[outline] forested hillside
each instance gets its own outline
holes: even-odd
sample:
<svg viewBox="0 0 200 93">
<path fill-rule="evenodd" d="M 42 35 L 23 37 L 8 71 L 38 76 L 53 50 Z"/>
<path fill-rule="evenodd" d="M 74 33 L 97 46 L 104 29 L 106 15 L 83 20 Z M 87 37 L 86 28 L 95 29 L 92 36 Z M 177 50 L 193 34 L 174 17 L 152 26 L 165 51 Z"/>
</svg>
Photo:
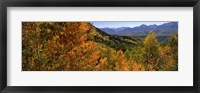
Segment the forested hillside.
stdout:
<svg viewBox="0 0 200 93">
<path fill-rule="evenodd" d="M 178 34 L 171 35 L 165 43 L 158 42 L 154 31 L 149 31 L 149 34 L 143 39 L 138 38 L 134 37 L 113 35 L 110 35 L 93 26 L 93 25 L 87 22 L 22 22 L 22 67 L 23 71 L 178 71 Z"/>
</svg>

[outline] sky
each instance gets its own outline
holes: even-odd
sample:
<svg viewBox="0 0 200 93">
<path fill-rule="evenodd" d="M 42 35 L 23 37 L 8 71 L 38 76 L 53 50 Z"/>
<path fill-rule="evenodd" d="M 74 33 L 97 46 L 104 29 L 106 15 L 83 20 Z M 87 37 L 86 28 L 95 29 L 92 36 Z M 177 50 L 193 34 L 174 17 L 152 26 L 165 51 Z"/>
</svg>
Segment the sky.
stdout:
<svg viewBox="0 0 200 93">
<path fill-rule="evenodd" d="M 100 22 L 101 21 L 97 22 L 89 22 L 92 23 L 95 27 L 102 28 L 108 27 L 111 28 L 126 27 L 134 27 L 139 26 L 143 24 L 148 25 L 154 25 L 152 24 L 160 25 L 164 23 L 169 23 L 167 22 L 118 22 L 120 21 L 116 22 L 104 22 L 106 21 L 102 22 L 104 21 Z"/>
</svg>

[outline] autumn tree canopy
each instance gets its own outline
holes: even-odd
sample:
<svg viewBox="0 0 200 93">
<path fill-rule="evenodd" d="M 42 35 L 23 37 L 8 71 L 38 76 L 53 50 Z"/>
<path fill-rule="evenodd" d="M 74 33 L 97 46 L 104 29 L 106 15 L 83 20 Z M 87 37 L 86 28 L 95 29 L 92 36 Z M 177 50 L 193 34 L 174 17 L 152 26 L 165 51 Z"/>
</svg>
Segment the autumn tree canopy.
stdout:
<svg viewBox="0 0 200 93">
<path fill-rule="evenodd" d="M 91 23 L 85 22 L 22 22 L 22 67 L 23 71 L 140 71 L 147 70 L 145 71 L 160 70 L 178 70 L 178 35 L 172 35 L 168 40 L 167 44 L 161 45 L 158 41 L 154 31 L 150 31 L 148 35 L 143 39 L 139 39 L 130 37 L 120 36 L 113 36 L 109 35 L 95 27 Z"/>
</svg>

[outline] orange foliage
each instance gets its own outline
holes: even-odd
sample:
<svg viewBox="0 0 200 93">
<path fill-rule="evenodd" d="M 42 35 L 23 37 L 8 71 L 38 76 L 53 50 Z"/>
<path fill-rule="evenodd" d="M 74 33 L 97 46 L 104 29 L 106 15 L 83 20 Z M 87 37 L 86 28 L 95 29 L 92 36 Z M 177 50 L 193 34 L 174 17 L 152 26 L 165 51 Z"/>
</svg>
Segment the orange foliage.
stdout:
<svg viewBox="0 0 200 93">
<path fill-rule="evenodd" d="M 173 70 L 171 69 L 175 66 L 175 62 L 173 58 L 174 55 L 173 54 L 172 48 L 168 46 L 165 46 L 160 53 L 160 55 L 162 59 L 164 62 L 162 65 L 162 68 L 165 70 Z"/>
</svg>

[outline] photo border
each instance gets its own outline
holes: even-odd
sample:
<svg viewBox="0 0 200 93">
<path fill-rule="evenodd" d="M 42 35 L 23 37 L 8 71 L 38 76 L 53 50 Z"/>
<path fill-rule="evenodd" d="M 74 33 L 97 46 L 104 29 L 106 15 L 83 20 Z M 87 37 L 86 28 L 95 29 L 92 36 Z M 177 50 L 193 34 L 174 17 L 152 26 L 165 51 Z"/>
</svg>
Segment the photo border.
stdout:
<svg viewBox="0 0 200 93">
<path fill-rule="evenodd" d="M 56 92 L 54 93 L 63 92 L 74 92 L 78 93 L 89 92 L 118 92 L 135 93 L 139 92 L 144 93 L 164 93 L 168 92 L 175 93 L 199 93 L 199 84 L 200 78 L 198 78 L 200 74 L 199 73 L 198 69 L 199 71 L 200 64 L 197 62 L 199 61 L 198 54 L 200 52 L 198 47 L 200 43 L 199 44 L 199 39 L 198 35 L 200 35 L 199 30 L 200 30 L 199 26 L 200 22 L 200 9 L 199 11 L 200 5 L 200 0 L 146 0 L 114 0 L 116 1 L 110 0 L 98 0 L 100 1 L 89 0 L 37 0 L 5 0 L 4 1 L 0 1 L 0 21 L 0 30 L 0 46 L 1 55 L 0 58 L 0 91 L 2 92 L 11 93 L 21 93 L 34 92 L 32 93 L 39 92 Z M 69 86 L 65 87 L 55 86 L 43 86 L 39 87 L 39 86 L 34 87 L 30 86 L 7 86 L 7 7 L 193 7 L 193 20 L 194 24 L 193 27 L 194 31 L 193 36 L 194 47 L 193 54 L 194 54 L 193 59 L 193 86 L 169 86 L 171 87 L 165 86 L 112 86 Z"/>
</svg>

